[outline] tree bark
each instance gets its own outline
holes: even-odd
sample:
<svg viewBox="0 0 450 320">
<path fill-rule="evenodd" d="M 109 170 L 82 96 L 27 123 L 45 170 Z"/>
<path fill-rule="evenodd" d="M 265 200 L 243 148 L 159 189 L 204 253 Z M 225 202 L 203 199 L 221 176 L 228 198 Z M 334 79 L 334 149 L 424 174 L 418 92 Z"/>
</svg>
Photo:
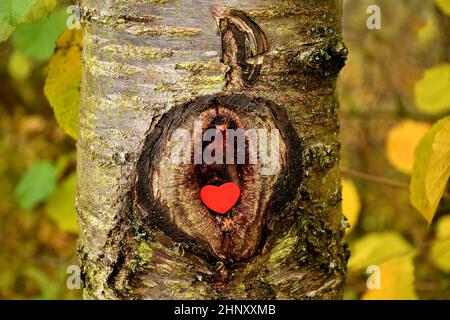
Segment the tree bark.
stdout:
<svg viewBox="0 0 450 320">
<path fill-rule="evenodd" d="M 80 110 L 78 149 L 78 187 L 77 206 L 80 229 L 79 249 L 85 298 L 100 299 L 335 299 L 341 297 L 345 276 L 348 251 L 343 239 L 346 223 L 340 209 L 339 143 L 338 102 L 335 89 L 337 75 L 344 64 L 347 52 L 340 36 L 341 2 L 333 0 L 252 1 L 160 0 L 82 0 L 81 7 L 84 33 L 82 99 Z M 201 186 L 209 181 L 211 167 L 206 167 L 206 175 L 195 166 L 173 167 L 167 161 L 171 135 L 177 127 L 191 128 L 190 120 L 199 117 L 207 127 L 219 112 L 231 123 L 241 128 L 278 128 L 281 133 L 281 164 L 273 177 L 260 176 L 255 166 L 226 167 L 227 173 L 215 178 L 221 183 L 235 179 L 242 191 L 239 204 L 226 216 L 215 216 L 204 208 L 196 196 Z"/>
</svg>

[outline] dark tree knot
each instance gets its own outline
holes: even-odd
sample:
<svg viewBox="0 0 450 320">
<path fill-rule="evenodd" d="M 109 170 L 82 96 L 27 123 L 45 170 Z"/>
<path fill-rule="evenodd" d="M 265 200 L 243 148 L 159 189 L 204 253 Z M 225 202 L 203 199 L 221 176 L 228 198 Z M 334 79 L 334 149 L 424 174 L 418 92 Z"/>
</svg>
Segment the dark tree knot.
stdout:
<svg viewBox="0 0 450 320">
<path fill-rule="evenodd" d="M 267 235 L 279 219 L 286 204 L 292 201 L 302 180 L 301 156 L 297 153 L 302 150 L 298 136 L 285 115 L 277 105 L 264 99 L 235 94 L 200 97 L 189 103 L 175 107 L 165 114 L 153 132 L 147 136 L 137 167 L 137 179 L 135 183 L 135 199 L 141 211 L 133 218 L 143 222 L 149 228 L 157 228 L 177 242 L 187 243 L 191 251 L 210 261 L 222 261 L 226 263 L 242 262 L 254 255 L 261 247 Z M 231 182 L 240 187 L 241 193 L 238 202 L 224 214 L 219 214 L 209 209 L 199 198 L 200 189 L 208 185 L 219 186 Z"/>
</svg>

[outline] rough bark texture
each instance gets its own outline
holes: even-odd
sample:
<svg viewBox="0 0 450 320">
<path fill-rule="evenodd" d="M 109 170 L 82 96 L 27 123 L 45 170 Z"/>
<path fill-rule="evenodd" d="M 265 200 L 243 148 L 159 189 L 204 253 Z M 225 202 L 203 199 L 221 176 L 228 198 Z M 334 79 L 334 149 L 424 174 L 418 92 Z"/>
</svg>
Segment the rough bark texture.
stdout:
<svg viewBox="0 0 450 320">
<path fill-rule="evenodd" d="M 86 298 L 159 299 L 331 299 L 340 297 L 344 282 L 348 253 L 343 238 L 346 225 L 340 209 L 341 194 L 339 173 L 338 102 L 335 92 L 336 78 L 345 61 L 346 50 L 340 37 L 340 0 L 279 1 L 133 0 L 85 0 L 81 3 L 84 31 L 83 77 L 78 148 L 78 173 L 79 181 L 77 203 L 80 228 L 79 252 Z M 156 192 L 154 188 L 171 185 L 167 178 L 181 179 L 184 172 L 198 176 L 194 168 L 179 169 L 164 166 L 170 129 L 185 125 L 189 115 L 204 115 L 220 105 L 222 112 L 246 128 L 252 122 L 261 127 L 281 129 L 283 146 L 281 166 L 275 177 L 265 181 L 249 167 L 238 168 L 238 182 L 243 190 L 242 205 L 229 215 L 232 232 L 222 233 L 225 221 L 220 217 L 220 229 L 209 223 L 208 213 L 188 195 L 195 193 L 199 186 L 188 180 L 180 193 Z M 237 27 L 241 22 L 251 27 L 246 35 Z M 226 15 L 232 15 L 239 20 L 234 23 Z M 223 7 L 211 9 L 214 4 Z"/>
</svg>

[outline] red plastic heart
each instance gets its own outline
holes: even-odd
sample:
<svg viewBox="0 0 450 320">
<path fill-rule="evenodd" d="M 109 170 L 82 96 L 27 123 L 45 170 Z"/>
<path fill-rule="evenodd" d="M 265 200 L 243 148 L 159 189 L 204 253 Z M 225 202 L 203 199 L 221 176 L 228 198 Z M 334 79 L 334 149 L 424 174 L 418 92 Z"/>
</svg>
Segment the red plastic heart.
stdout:
<svg viewBox="0 0 450 320">
<path fill-rule="evenodd" d="M 232 182 L 229 182 L 217 187 L 218 186 L 208 185 L 202 188 L 200 192 L 200 198 L 205 205 L 207 207 L 213 211 L 221 214 L 225 214 L 228 211 L 235 205 L 238 200 L 240 196 L 240 190 L 239 186 Z"/>
</svg>

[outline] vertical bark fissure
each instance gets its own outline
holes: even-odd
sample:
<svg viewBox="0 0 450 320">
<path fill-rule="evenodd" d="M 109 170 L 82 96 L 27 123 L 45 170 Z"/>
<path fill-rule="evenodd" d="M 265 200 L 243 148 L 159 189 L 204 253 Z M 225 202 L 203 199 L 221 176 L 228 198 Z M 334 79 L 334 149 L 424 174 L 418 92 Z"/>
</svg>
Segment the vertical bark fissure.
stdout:
<svg viewBox="0 0 450 320">
<path fill-rule="evenodd" d="M 191 0 L 173 1 L 113 0 L 106 2 L 98 0 L 84 0 L 81 4 L 83 16 L 84 37 L 82 97 L 78 146 L 78 169 L 79 183 L 77 201 L 80 229 L 79 250 L 86 298 L 223 299 L 303 299 L 336 298 L 341 294 L 348 255 L 343 239 L 344 227 L 340 206 L 338 101 L 335 92 L 336 77 L 345 60 L 346 50 L 340 37 L 340 8 L 339 1 L 262 1 L 221 1 Z M 301 181 L 290 202 L 280 205 L 259 251 L 248 261 L 232 264 L 208 260 L 192 251 L 188 243 L 177 243 L 170 235 L 144 224 L 141 210 L 135 200 L 133 188 L 137 178 L 136 165 L 148 136 L 155 134 L 159 121 L 169 110 L 202 96 L 217 96 L 231 94 L 243 94 L 250 99 L 271 101 L 286 114 L 302 145 L 290 151 L 301 161 Z M 267 38 L 268 48 L 249 55 L 248 63 L 258 67 L 258 76 L 250 82 L 228 78 L 231 66 L 221 62 L 222 44 L 211 9 L 213 5 L 228 5 L 248 15 L 261 29 Z"/>
</svg>

